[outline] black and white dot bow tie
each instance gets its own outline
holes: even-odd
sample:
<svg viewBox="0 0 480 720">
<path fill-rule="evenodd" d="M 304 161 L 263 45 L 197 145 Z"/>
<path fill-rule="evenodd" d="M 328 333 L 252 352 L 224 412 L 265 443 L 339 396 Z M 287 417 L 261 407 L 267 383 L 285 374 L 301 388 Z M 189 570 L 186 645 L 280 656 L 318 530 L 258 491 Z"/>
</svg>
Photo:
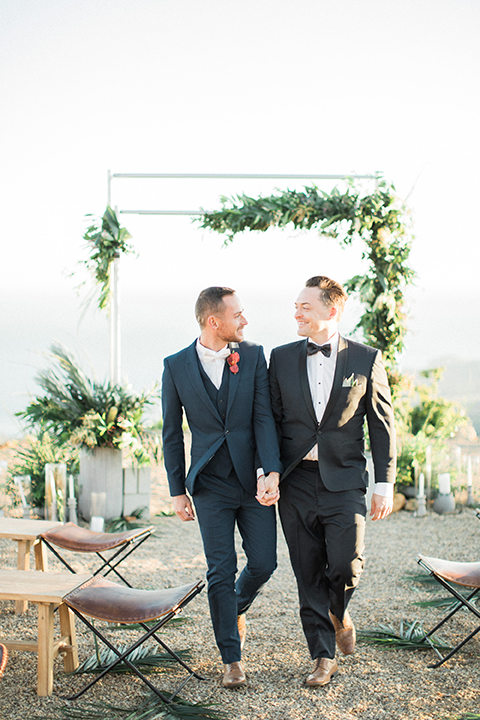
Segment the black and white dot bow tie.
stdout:
<svg viewBox="0 0 480 720">
<path fill-rule="evenodd" d="M 307 344 L 307 356 L 313 355 L 320 352 L 326 357 L 330 357 L 331 353 L 331 344 L 329 343 L 322 345 L 318 345 L 314 343 L 309 341 Z"/>
</svg>

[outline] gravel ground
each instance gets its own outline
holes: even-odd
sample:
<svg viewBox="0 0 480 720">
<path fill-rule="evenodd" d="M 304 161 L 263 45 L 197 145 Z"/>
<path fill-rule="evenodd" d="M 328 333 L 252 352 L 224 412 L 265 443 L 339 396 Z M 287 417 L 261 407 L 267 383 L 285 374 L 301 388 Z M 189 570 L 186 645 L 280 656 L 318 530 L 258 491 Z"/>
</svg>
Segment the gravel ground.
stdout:
<svg viewBox="0 0 480 720">
<path fill-rule="evenodd" d="M 452 718 L 468 712 L 480 712 L 478 693 L 480 674 L 480 642 L 474 638 L 458 655 L 438 670 L 427 669 L 432 652 L 390 650 L 358 643 L 354 656 L 338 657 L 340 672 L 325 689 L 308 689 L 303 683 L 312 666 L 298 619 L 296 587 L 283 538 L 279 532 L 279 567 L 249 612 L 244 664 L 248 675 L 248 687 L 228 692 L 221 687 L 221 664 L 210 623 L 205 590 L 184 611 L 190 620 L 185 626 L 165 631 L 165 638 L 174 649 L 190 648 L 192 663 L 208 681 L 190 680 L 181 695 L 192 702 L 218 703 L 232 720 L 303 720 L 313 718 L 320 720 L 419 720 Z M 367 566 L 349 609 L 358 629 L 366 629 L 382 622 L 398 627 L 401 620 L 419 619 L 430 627 L 442 611 L 415 607 L 412 602 L 428 597 L 423 587 L 405 576 L 416 573 L 415 553 L 461 560 L 476 560 L 480 526 L 472 509 L 454 515 L 417 518 L 406 512 L 397 513 L 385 520 L 367 525 Z M 197 523 L 181 523 L 176 517 L 152 517 L 156 532 L 124 565 L 125 573 L 136 587 L 157 588 L 186 583 L 204 577 L 206 567 Z M 61 710 L 67 703 L 62 697 L 83 686 L 86 676 L 65 677 L 61 658 L 55 659 L 54 692 L 48 699 L 36 696 L 36 656 L 31 653 L 11 651 L 5 674 L 0 683 L 0 719 L 25 720 L 41 717 L 53 720 L 62 717 Z M 129 676 L 111 676 L 104 678 L 85 696 L 85 700 L 104 700 L 129 707 L 138 704 L 143 693 L 143 683 Z M 25 616 L 14 616 L 12 602 L 0 601 L 2 636 L 32 637 L 36 626 L 36 606 L 31 604 Z M 152 514 L 170 509 L 163 472 L 157 471 L 153 475 Z M 452 643 L 473 625 L 464 612 L 442 634 Z M 16 544 L 0 539 L 0 567 L 16 567 Z M 76 622 L 80 660 L 93 653 L 92 634 Z M 157 677 L 159 686 L 168 687 L 177 673 Z M 73 556 L 78 570 L 88 571 L 88 564 Z M 59 567 L 52 560 L 49 570 Z M 243 557 L 239 543 L 240 564 Z"/>
</svg>

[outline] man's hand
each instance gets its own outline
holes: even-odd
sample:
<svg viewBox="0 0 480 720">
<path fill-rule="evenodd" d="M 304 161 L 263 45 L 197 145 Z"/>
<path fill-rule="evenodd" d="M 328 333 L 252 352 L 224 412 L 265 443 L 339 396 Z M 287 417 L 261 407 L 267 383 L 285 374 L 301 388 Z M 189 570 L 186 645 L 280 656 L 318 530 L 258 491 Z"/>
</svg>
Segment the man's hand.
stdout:
<svg viewBox="0 0 480 720">
<path fill-rule="evenodd" d="M 382 519 L 389 515 L 392 511 L 393 507 L 393 499 L 382 496 L 374 493 L 371 499 L 371 506 L 370 515 L 374 521 L 377 520 Z"/>
<path fill-rule="evenodd" d="M 194 511 L 193 506 L 189 497 L 185 494 L 181 495 L 172 497 L 173 504 L 174 510 L 177 516 L 183 521 L 190 521 L 195 520 L 195 515 Z"/>
<path fill-rule="evenodd" d="M 279 485 L 280 476 L 278 472 L 270 472 L 267 476 L 263 475 L 260 476 L 257 481 L 257 491 L 256 498 L 259 503 L 265 506 L 274 505 L 279 499 L 280 495 L 278 487 Z"/>
</svg>

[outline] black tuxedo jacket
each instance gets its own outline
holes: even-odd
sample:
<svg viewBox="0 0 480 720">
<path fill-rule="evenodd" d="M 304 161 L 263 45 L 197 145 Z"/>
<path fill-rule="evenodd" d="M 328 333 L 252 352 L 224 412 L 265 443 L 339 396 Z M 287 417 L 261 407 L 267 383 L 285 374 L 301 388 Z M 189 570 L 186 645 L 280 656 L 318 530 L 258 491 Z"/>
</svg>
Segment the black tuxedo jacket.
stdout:
<svg viewBox="0 0 480 720">
<path fill-rule="evenodd" d="M 238 351 L 240 358 L 238 362 L 239 372 L 229 376 L 227 408 L 224 421 L 207 391 L 200 371 L 195 342 L 182 351 L 165 359 L 162 387 L 163 431 L 163 450 L 171 496 L 185 494 L 185 487 L 193 495 L 196 477 L 206 466 L 222 445 L 226 443 L 237 476 L 246 490 L 254 495 L 256 491 L 256 452 L 259 462 L 266 472 L 282 472 L 277 437 L 271 409 L 267 368 L 262 347 L 248 342 L 239 343 Z M 183 429 L 183 408 L 185 413 L 192 437 L 190 469 L 186 470 Z"/>
<path fill-rule="evenodd" d="M 348 340 L 340 336 L 335 374 L 331 394 L 321 422 L 317 422 L 310 391 L 307 373 L 306 339 L 279 347 L 272 351 L 269 369 L 272 405 L 280 445 L 281 459 L 285 469 L 282 481 L 313 447 L 317 443 L 320 476 L 327 489 L 333 491 L 368 487 L 368 478 L 364 448 L 364 420 L 367 419 L 376 482 L 395 482 L 396 462 L 394 420 L 389 387 L 380 352 L 368 346 Z"/>
</svg>

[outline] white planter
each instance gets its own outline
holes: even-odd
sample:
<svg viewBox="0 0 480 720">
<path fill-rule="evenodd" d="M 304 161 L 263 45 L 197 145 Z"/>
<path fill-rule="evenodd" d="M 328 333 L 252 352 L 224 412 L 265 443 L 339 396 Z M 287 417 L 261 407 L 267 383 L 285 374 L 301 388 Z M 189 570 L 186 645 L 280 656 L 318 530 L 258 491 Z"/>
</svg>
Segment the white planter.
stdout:
<svg viewBox="0 0 480 720">
<path fill-rule="evenodd" d="M 80 450 L 80 457 L 79 495 L 78 502 L 79 515 L 89 521 L 92 516 L 91 507 L 92 493 L 105 493 L 105 521 L 121 516 L 123 509 L 123 482 L 122 453 L 121 449 L 101 448 L 95 448 L 91 450 Z"/>
</svg>

